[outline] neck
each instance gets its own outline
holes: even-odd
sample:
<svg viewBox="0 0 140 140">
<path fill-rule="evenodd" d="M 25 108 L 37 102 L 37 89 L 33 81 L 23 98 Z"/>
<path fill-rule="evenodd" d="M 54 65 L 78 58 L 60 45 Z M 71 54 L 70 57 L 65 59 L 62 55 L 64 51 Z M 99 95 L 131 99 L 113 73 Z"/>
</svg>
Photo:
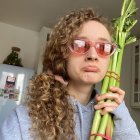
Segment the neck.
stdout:
<svg viewBox="0 0 140 140">
<path fill-rule="evenodd" d="M 91 97 L 92 92 L 94 87 L 93 85 L 81 85 L 73 83 L 69 83 L 68 86 L 68 93 L 79 101 L 81 104 L 86 105 L 89 101 Z"/>
</svg>

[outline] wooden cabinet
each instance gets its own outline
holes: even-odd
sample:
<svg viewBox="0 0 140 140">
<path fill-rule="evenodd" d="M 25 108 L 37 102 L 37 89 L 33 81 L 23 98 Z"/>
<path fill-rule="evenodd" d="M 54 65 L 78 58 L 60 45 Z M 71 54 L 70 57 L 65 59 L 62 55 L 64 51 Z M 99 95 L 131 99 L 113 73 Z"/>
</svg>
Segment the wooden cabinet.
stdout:
<svg viewBox="0 0 140 140">
<path fill-rule="evenodd" d="M 131 106 L 135 108 L 140 108 L 140 40 L 137 40 L 132 46 L 132 91 L 131 96 L 132 94 L 131 99 Z"/>
</svg>

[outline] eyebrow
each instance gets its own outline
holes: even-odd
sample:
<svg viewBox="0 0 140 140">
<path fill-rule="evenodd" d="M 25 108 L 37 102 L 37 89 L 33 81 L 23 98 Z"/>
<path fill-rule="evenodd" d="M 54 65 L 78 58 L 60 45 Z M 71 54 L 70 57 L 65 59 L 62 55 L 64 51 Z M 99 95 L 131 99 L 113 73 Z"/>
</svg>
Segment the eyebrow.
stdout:
<svg viewBox="0 0 140 140">
<path fill-rule="evenodd" d="M 99 39 L 98 37 L 98 40 L 103 41 L 110 42 L 108 39 L 100 37 Z M 88 39 L 88 38 L 84 36 L 80 36 L 76 38 L 84 39 Z"/>
<path fill-rule="evenodd" d="M 104 38 L 97 38 L 100 40 L 110 42 L 108 39 Z"/>
</svg>

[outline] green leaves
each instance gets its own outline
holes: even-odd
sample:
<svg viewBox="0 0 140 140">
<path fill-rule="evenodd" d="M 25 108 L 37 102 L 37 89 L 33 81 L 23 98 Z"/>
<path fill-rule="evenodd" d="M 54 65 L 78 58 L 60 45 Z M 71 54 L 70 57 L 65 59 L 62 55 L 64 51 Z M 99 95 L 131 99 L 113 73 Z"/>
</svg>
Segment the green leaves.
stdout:
<svg viewBox="0 0 140 140">
<path fill-rule="evenodd" d="M 118 45 L 122 45 L 119 47 L 122 48 L 127 44 L 128 45 L 130 43 L 134 42 L 135 38 L 131 36 L 130 32 L 133 27 L 134 27 L 137 22 L 137 21 L 134 17 L 138 8 L 136 8 L 136 4 L 134 0 L 124 0 L 123 6 L 122 7 L 121 16 L 117 18 L 112 20 L 115 31 L 116 29 L 116 34 L 114 35 L 114 39 Z M 127 36 L 128 39 L 129 37 L 129 40 L 125 41 Z"/>
<path fill-rule="evenodd" d="M 126 32 L 130 32 L 130 30 L 134 27 L 137 22 L 137 20 L 133 18 L 132 19 L 130 18 L 129 17 L 128 21 L 125 21 L 129 23 L 126 23 L 125 27 L 124 25 L 124 31 Z"/>
<path fill-rule="evenodd" d="M 125 44 L 126 45 L 130 44 L 136 41 L 136 37 L 134 36 L 130 36 L 132 37 L 127 38 Z"/>
<path fill-rule="evenodd" d="M 134 0 L 124 0 L 123 6 L 122 7 L 121 16 L 124 15 L 131 15 L 136 12 L 138 8 L 136 8 L 136 4 Z"/>
</svg>

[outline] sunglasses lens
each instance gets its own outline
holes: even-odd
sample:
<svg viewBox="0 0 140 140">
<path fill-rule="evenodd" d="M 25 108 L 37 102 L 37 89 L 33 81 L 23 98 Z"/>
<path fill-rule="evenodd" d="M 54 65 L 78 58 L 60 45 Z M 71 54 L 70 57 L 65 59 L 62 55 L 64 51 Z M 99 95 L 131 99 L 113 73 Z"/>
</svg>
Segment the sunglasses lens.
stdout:
<svg viewBox="0 0 140 140">
<path fill-rule="evenodd" d="M 73 44 L 70 46 L 70 49 L 74 52 L 79 54 L 83 54 L 89 50 L 90 47 L 87 42 L 86 44 L 86 41 L 82 40 L 74 40 Z"/>
<path fill-rule="evenodd" d="M 114 51 L 115 47 L 111 44 L 107 43 L 96 43 L 96 51 L 97 51 L 99 55 L 106 56 L 111 55 Z"/>
</svg>

